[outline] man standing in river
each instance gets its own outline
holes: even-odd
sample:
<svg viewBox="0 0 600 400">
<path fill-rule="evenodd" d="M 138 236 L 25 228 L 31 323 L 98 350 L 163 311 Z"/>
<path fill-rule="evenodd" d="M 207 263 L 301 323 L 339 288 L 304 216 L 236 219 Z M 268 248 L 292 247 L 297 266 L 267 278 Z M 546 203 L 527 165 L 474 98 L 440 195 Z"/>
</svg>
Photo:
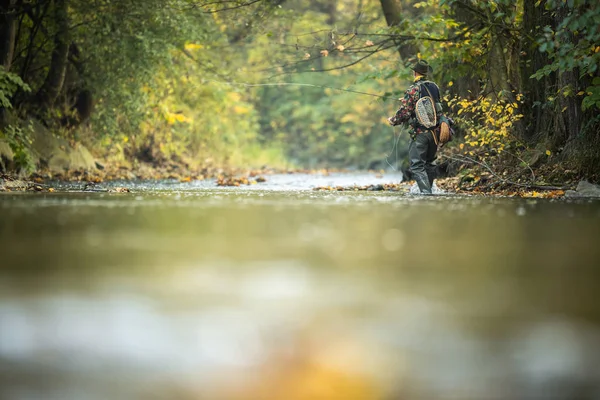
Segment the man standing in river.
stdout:
<svg viewBox="0 0 600 400">
<path fill-rule="evenodd" d="M 409 157 L 410 169 L 422 194 L 432 194 L 432 187 L 435 176 L 435 166 L 432 162 L 436 159 L 437 145 L 437 140 L 435 131 L 420 124 L 416 116 L 415 112 L 417 101 L 423 96 L 422 92 L 430 95 L 433 99 L 437 108 L 440 104 L 440 98 L 439 89 L 435 83 L 427 81 L 427 77 L 432 71 L 431 66 L 424 60 L 420 60 L 412 66 L 414 82 L 405 92 L 404 97 L 401 101 L 401 106 L 393 117 L 388 118 L 389 123 L 393 126 L 405 123 L 409 123 L 411 128 L 410 133 L 411 140 L 409 146 Z"/>
</svg>

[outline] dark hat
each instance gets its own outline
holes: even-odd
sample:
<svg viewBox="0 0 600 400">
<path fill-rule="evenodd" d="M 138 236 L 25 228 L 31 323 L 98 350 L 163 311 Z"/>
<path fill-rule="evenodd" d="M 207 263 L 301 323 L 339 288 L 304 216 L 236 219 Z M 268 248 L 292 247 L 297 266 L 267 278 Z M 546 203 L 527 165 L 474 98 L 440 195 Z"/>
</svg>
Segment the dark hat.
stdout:
<svg viewBox="0 0 600 400">
<path fill-rule="evenodd" d="M 433 68 L 424 60 L 419 60 L 410 68 L 414 71 L 420 74 L 425 75 L 426 75 L 433 72 Z"/>
</svg>

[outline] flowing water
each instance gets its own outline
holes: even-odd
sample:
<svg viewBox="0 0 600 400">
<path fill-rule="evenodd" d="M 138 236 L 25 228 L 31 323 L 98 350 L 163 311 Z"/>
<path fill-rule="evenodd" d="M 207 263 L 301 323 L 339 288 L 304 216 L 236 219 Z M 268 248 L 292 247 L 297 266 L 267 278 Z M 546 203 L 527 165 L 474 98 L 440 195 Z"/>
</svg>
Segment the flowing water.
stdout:
<svg viewBox="0 0 600 400">
<path fill-rule="evenodd" d="M 269 175 L 267 183 L 238 188 L 216 188 L 213 182 L 116 182 L 112 186 L 129 186 L 133 193 L 83 193 L 73 183 L 64 187 L 74 192 L 1 194 L 0 199 L 0 399 L 204 399 L 213 400 L 384 399 L 600 399 L 600 201 L 536 200 L 449 196 L 420 197 L 391 192 L 316 192 L 313 186 L 384 183 L 400 177 L 357 173 L 344 175 Z"/>
</svg>

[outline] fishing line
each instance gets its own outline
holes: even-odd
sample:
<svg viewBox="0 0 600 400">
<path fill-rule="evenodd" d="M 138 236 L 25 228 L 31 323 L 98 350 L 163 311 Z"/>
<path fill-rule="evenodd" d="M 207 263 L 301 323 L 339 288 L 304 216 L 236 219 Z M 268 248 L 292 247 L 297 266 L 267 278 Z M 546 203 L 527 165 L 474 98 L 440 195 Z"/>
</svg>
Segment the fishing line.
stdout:
<svg viewBox="0 0 600 400">
<path fill-rule="evenodd" d="M 397 166 L 398 160 L 398 145 L 400 138 L 400 134 L 396 134 L 396 130 L 392 125 L 392 130 L 393 134 L 392 138 L 393 140 L 393 145 L 392 149 L 388 155 L 386 155 L 385 160 L 387 164 L 391 167 L 394 172 L 398 172 Z M 394 164 L 395 162 L 396 166 L 392 165 L 389 161 L 389 157 L 395 152 L 395 159 Z"/>
<path fill-rule="evenodd" d="M 349 89 L 339 88 L 328 86 L 322 85 L 318 85 L 307 83 L 284 82 L 268 83 L 255 83 L 257 84 L 243 82 L 239 82 L 217 81 L 205 79 L 208 81 L 216 83 L 234 86 L 235 85 L 247 87 L 277 86 L 300 86 L 320 88 L 342 91 L 358 94 L 366 95 L 380 98 L 384 99 L 393 98 L 393 96 L 384 96 L 372 93 L 365 92 Z"/>
<path fill-rule="evenodd" d="M 385 96 L 349 89 L 306 83 L 285 82 L 265 83 L 250 83 L 244 82 L 220 81 L 205 79 L 207 81 L 215 83 L 233 86 L 254 87 L 273 86 L 277 87 L 282 86 L 298 86 L 319 88 L 328 89 L 347 92 L 385 99 L 396 98 L 393 96 Z M 398 154 L 398 145 L 400 138 L 400 134 L 396 134 L 395 127 L 391 125 L 393 137 L 392 135 L 393 143 L 392 149 L 390 152 L 385 158 L 386 163 L 391 167 L 393 171 L 397 172 Z M 396 166 L 392 165 L 388 160 L 395 151 L 395 162 Z M 396 100 L 400 102 L 400 99 Z"/>
</svg>

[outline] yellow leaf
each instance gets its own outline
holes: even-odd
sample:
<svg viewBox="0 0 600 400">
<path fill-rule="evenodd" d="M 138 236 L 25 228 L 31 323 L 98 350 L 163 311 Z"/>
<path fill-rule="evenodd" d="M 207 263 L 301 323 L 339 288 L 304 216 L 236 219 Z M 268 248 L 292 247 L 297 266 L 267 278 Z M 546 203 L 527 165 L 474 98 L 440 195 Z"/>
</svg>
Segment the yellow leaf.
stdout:
<svg viewBox="0 0 600 400">
<path fill-rule="evenodd" d="M 234 108 L 234 112 L 237 114 L 248 114 L 249 112 L 250 111 L 248 107 L 241 106 L 237 105 L 235 105 Z"/>
<path fill-rule="evenodd" d="M 321 50 L 320 53 L 322 56 L 327 57 L 328 55 L 328 50 Z"/>
<path fill-rule="evenodd" d="M 584 91 L 580 91 L 576 94 L 579 96 L 581 96 L 585 94 L 585 92 Z"/>
<path fill-rule="evenodd" d="M 229 92 L 227 95 L 228 98 L 233 102 L 238 102 L 241 100 L 241 96 L 240 93 L 234 92 Z"/>
<path fill-rule="evenodd" d="M 351 113 L 344 115 L 340 120 L 341 123 L 346 123 L 354 120 L 355 118 L 355 114 Z"/>
<path fill-rule="evenodd" d="M 200 44 L 190 43 L 188 43 L 184 46 L 186 50 L 193 50 L 202 49 L 204 46 Z"/>
<path fill-rule="evenodd" d="M 308 53 L 305 53 L 304 56 L 305 59 L 308 59 L 312 56 Z"/>
<path fill-rule="evenodd" d="M 373 46 L 374 44 L 371 40 L 367 40 L 365 43 L 366 46 Z"/>
<path fill-rule="evenodd" d="M 336 47 L 338 51 L 343 52 L 345 48 L 344 46 L 340 44 L 341 45 L 339 45 Z"/>
</svg>

